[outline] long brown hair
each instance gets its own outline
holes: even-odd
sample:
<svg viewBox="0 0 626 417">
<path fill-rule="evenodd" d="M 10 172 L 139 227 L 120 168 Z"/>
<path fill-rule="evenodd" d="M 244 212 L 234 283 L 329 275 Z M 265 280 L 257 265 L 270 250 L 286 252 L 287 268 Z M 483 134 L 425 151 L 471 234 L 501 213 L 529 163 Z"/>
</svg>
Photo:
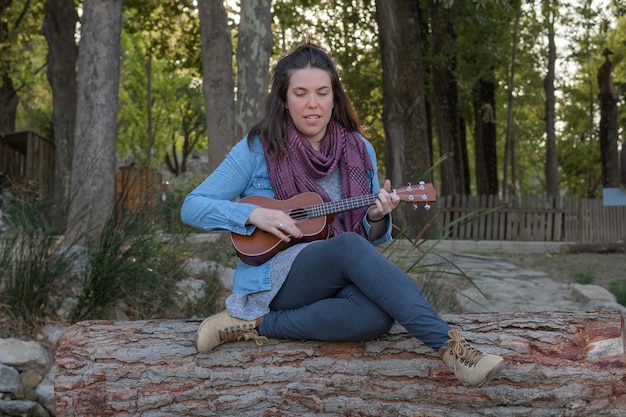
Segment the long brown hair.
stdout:
<svg viewBox="0 0 626 417">
<path fill-rule="evenodd" d="M 334 107 L 331 115 L 332 119 L 338 122 L 350 131 L 356 131 L 363 133 L 360 123 L 350 100 L 342 86 L 335 64 L 328 54 L 315 44 L 307 42 L 291 52 L 284 55 L 279 59 L 270 73 L 271 90 L 265 99 L 264 110 L 264 117 L 251 128 L 248 134 L 249 144 L 255 136 L 259 137 L 269 155 L 276 157 L 282 157 L 285 153 L 285 147 L 287 134 L 285 119 L 287 112 L 285 106 L 290 79 L 294 71 L 306 68 L 317 68 L 325 71 L 329 74 L 334 97 Z"/>
</svg>

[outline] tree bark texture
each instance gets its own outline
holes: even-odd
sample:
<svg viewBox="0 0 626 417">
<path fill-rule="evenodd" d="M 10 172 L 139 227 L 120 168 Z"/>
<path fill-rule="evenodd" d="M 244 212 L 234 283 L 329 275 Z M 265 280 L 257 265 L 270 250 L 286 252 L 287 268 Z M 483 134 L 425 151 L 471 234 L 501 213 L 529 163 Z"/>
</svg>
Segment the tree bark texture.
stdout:
<svg viewBox="0 0 626 417">
<path fill-rule="evenodd" d="M 112 216 L 115 202 L 115 186 L 118 98 L 120 67 L 122 0 L 84 0 L 83 5 L 83 12 L 81 20 L 81 36 L 78 60 L 77 103 L 72 169 L 72 187 L 68 220 L 67 235 L 79 242 L 88 236 L 97 239 Z"/>
<path fill-rule="evenodd" d="M 44 9 L 45 14 L 42 30 L 48 44 L 47 65 L 47 78 L 53 92 L 53 113 L 55 156 L 55 171 L 52 219 L 55 229 L 60 232 L 66 229 L 67 203 L 70 199 L 71 187 L 71 164 L 73 152 L 74 131 L 76 116 L 77 88 L 76 69 L 78 50 L 75 40 L 76 23 L 78 22 L 78 15 L 73 0 L 47 0 Z"/>
<path fill-rule="evenodd" d="M 263 101 L 267 91 L 267 84 L 269 68 L 269 62 L 272 50 L 273 36 L 271 29 L 272 20 L 271 5 L 271 0 L 242 0 L 237 49 L 237 104 L 235 137 L 240 138 L 261 118 Z"/>
<path fill-rule="evenodd" d="M 223 0 L 206 0 L 198 2 L 201 36 L 202 51 L 203 91 L 206 115 L 207 132 L 209 144 L 209 164 L 208 169 L 211 173 L 222 161 L 236 141 L 234 133 L 235 129 L 235 115 L 232 41 Z"/>
<path fill-rule="evenodd" d="M 432 164 L 425 104 L 424 75 L 424 67 L 420 46 L 423 42 L 419 29 L 420 11 L 418 2 L 407 0 L 393 2 L 376 0 L 377 19 L 380 35 L 380 46 L 383 71 L 383 120 L 386 138 L 385 144 L 387 176 L 396 185 L 409 182 L 414 183 L 422 180 L 430 183 L 431 175 L 423 175 L 430 170 Z M 414 212 L 405 205 L 394 212 L 394 223 L 410 237 L 415 238 L 431 220 L 433 214 L 420 210 Z"/>
<path fill-rule="evenodd" d="M 472 98 L 473 102 L 475 126 L 474 130 L 475 142 L 475 163 L 477 195 L 498 195 L 497 137 L 496 132 L 496 120 L 495 91 L 496 85 L 494 72 L 492 68 L 489 74 L 477 81 L 472 90 Z"/>
<path fill-rule="evenodd" d="M 546 148 L 546 162 L 545 167 L 546 187 L 547 195 L 553 197 L 559 196 L 558 169 L 558 157 L 556 145 L 556 99 L 554 81 L 555 83 L 555 68 L 557 56 L 556 50 L 554 20 L 555 20 L 555 5 L 550 2 L 546 7 L 545 3 L 545 18 L 548 29 L 548 63 L 547 74 L 543 81 L 546 98 L 545 104 Z"/>
<path fill-rule="evenodd" d="M 199 321 L 159 320 L 127 322 L 91 321 L 77 323 L 68 329 L 61 340 L 56 359 L 55 382 L 57 416 L 298 416 L 464 416 L 626 416 L 626 374 L 624 349 L 625 335 L 623 318 L 619 312 L 607 310 L 571 312 L 442 315 L 454 327 L 461 328 L 466 338 L 482 351 L 503 355 L 507 364 L 500 377 L 481 388 L 464 387 L 433 351 L 396 326 L 382 338 L 362 343 L 348 342 L 288 341 L 272 339 L 259 349 L 253 342 L 226 343 L 205 354 L 197 354 L 192 343 Z"/>
<path fill-rule="evenodd" d="M 612 68 L 612 63 L 608 57 L 614 53 L 606 48 L 602 53 L 605 57 L 605 61 L 598 71 L 597 76 L 599 88 L 600 111 L 601 115 L 600 126 L 600 144 L 602 167 L 602 182 L 604 187 L 613 188 L 620 186 L 620 180 L 618 146 L 618 113 L 617 104 L 619 100 L 619 96 L 613 84 L 611 76 Z"/>
</svg>

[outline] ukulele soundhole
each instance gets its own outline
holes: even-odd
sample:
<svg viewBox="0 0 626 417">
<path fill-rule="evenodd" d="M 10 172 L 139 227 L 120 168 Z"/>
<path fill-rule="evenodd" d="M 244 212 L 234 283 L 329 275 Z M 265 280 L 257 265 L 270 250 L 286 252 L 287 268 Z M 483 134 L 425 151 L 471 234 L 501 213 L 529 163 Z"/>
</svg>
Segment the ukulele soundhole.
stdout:
<svg viewBox="0 0 626 417">
<path fill-rule="evenodd" d="M 307 213 L 305 209 L 303 208 L 296 208 L 290 212 L 290 217 L 297 221 L 297 222 L 301 222 L 307 219 Z"/>
</svg>

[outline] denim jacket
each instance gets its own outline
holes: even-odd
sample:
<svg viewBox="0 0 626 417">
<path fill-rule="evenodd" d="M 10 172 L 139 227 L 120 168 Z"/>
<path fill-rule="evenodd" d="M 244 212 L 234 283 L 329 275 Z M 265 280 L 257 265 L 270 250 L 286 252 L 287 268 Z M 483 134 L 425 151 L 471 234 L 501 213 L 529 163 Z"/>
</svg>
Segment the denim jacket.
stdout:
<svg viewBox="0 0 626 417">
<path fill-rule="evenodd" d="M 241 198 L 251 195 L 259 195 L 274 198 L 274 192 L 270 183 L 263 147 L 259 139 L 254 137 L 251 149 L 245 137 L 235 145 L 221 164 L 185 198 L 181 210 L 181 217 L 183 222 L 194 227 L 208 231 L 223 230 L 244 235 L 251 235 L 257 227 L 246 223 L 251 213 L 257 206 L 252 204 L 236 202 L 236 198 Z M 234 276 L 233 293 L 248 294 L 271 289 L 270 275 L 273 258 L 259 266 L 250 266 L 239 260 Z M 366 174 L 372 193 L 377 193 L 380 187 L 377 175 L 375 152 L 370 142 L 363 138 L 372 161 L 373 171 Z M 387 221 L 388 228 L 385 234 L 371 244 L 377 245 L 391 240 L 391 217 Z M 363 224 L 368 235 L 371 227 L 364 217 Z"/>
</svg>

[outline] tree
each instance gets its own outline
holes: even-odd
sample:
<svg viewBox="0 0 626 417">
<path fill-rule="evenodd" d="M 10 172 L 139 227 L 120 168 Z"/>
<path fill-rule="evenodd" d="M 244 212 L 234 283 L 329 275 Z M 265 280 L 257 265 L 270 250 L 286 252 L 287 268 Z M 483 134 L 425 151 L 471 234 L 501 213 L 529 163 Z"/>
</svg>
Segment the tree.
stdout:
<svg viewBox="0 0 626 417">
<path fill-rule="evenodd" d="M 120 56 L 120 43 L 122 8 L 122 0 L 84 0 L 83 6 L 80 47 L 78 59 L 77 112 L 72 165 L 72 189 L 68 219 L 68 234 L 78 242 L 85 241 L 88 237 L 97 239 L 113 214 L 115 190 L 117 113 L 120 60 L 115 58 Z"/>
<path fill-rule="evenodd" d="M 203 89 L 205 104 L 207 132 L 209 140 L 209 172 L 213 171 L 223 159 L 235 142 L 235 130 L 234 126 L 235 115 L 232 41 L 223 0 L 206 0 L 198 3 L 201 29 Z"/>
<path fill-rule="evenodd" d="M 273 42 L 273 35 L 271 29 L 272 18 L 271 9 L 271 0 L 242 0 L 237 48 L 237 97 L 235 123 L 236 128 L 234 134 L 236 138 L 242 137 L 258 119 L 262 110 L 262 106 L 267 86 L 267 76 L 269 69 L 269 63 Z"/>
<path fill-rule="evenodd" d="M 166 165 L 171 173 L 177 176 L 187 171 L 187 162 L 192 153 L 206 148 L 207 147 L 202 145 L 206 142 L 206 129 L 205 122 L 206 120 L 200 87 L 195 83 L 189 81 L 180 85 L 177 90 L 176 95 L 180 100 L 172 117 L 176 122 L 172 124 L 178 127 L 171 134 L 170 147 L 170 151 L 166 153 L 165 158 Z"/>
<path fill-rule="evenodd" d="M 185 83 L 189 86 L 201 76 L 201 62 L 199 24 L 193 0 L 177 0 L 170 2 L 151 0 L 125 0 L 124 5 L 124 16 L 122 32 L 122 55 L 118 147 L 118 152 L 124 157 L 132 154 L 134 161 L 143 166 L 155 166 L 163 161 L 166 153 L 170 151 L 173 141 L 180 151 L 181 138 L 177 133 L 181 128 L 180 119 L 175 116 L 188 93 L 182 90 Z M 188 151 L 202 151 L 202 147 Z"/>
<path fill-rule="evenodd" d="M 13 83 L 7 68 L 8 63 L 2 62 L 0 69 L 1 82 L 0 87 L 0 132 L 4 132 L 8 133 L 15 131 L 15 117 L 18 99 Z M 10 43 L 8 42 L 9 34 L 9 28 L 7 16 L 12 2 L 11 0 L 2 0 L 0 3 L 0 14 L 3 18 L 0 21 L 0 56 L 7 56 Z"/>
<path fill-rule="evenodd" d="M 265 89 L 271 51 L 271 23 L 270 14 L 271 2 L 266 0 L 260 1 L 248 0 L 242 1 L 242 11 L 239 29 L 239 38 L 242 45 L 238 48 L 237 63 L 242 66 L 237 81 L 237 90 L 249 97 L 238 96 L 239 100 L 236 104 L 234 98 L 235 84 L 233 75 L 232 44 L 230 30 L 228 26 L 226 11 L 222 0 L 207 0 L 199 3 L 202 46 L 203 88 L 207 119 L 207 130 L 209 141 L 209 172 L 216 168 L 252 121 L 256 119 L 261 97 L 265 96 Z M 254 52 L 257 48 L 267 48 L 262 51 Z"/>
<path fill-rule="evenodd" d="M 517 64 L 517 50 L 519 46 L 519 37 L 521 14 L 521 5 L 518 3 L 515 20 L 511 52 L 511 59 L 509 73 L 509 78 L 507 88 L 507 118 L 505 140 L 505 146 L 503 162 L 503 181 L 502 194 L 506 201 L 509 193 L 515 188 L 516 178 L 516 171 L 515 148 L 514 127 L 513 111 L 514 101 L 515 73 Z M 509 166 L 511 173 L 511 187 L 509 187 Z"/>
<path fill-rule="evenodd" d="M 548 64 L 547 73 L 544 79 L 545 102 L 546 146 L 546 152 L 545 173 L 547 189 L 547 195 L 554 197 L 559 196 L 558 174 L 558 164 L 556 147 L 555 116 L 555 109 L 556 103 L 554 82 L 555 76 L 556 55 L 555 34 L 555 18 L 558 2 L 551 0 L 543 2 L 543 11 L 545 23 L 548 33 Z"/>
<path fill-rule="evenodd" d="M 199 111 L 204 112 L 204 105 L 196 100 L 196 96 L 200 89 L 200 82 L 194 71 L 177 63 L 182 61 L 159 56 L 146 58 L 146 50 L 152 47 L 146 44 L 147 37 L 139 30 L 133 33 L 123 32 L 122 37 L 123 57 L 121 71 L 122 80 L 119 93 L 120 110 L 118 114 L 119 131 L 117 145 L 117 152 L 125 157 L 132 156 L 133 162 L 143 166 L 152 166 L 150 160 L 161 163 L 170 151 L 175 159 L 181 151 L 185 161 L 192 152 L 199 152 L 206 148 L 206 142 L 189 141 L 183 136 L 191 134 L 189 120 L 185 120 L 190 110 L 195 114 Z M 203 120 L 197 127 L 206 138 L 206 126 Z M 173 173 L 178 174 L 182 172 L 180 165 Z M 183 149 L 184 143 L 192 147 Z"/>
<path fill-rule="evenodd" d="M 24 71 L 19 81 L 24 83 L 26 78 L 32 74 L 32 68 L 25 69 L 24 64 L 19 62 L 23 58 L 19 52 L 32 33 L 30 24 L 35 20 L 39 14 L 37 9 L 29 0 L 14 4 L 12 0 L 0 0 L 0 133 L 7 133 L 14 132 L 19 98 L 18 94 L 19 84 L 16 86 L 14 77 L 19 76 L 20 71 Z"/>
<path fill-rule="evenodd" d="M 563 88 L 563 99 L 557 111 L 562 121 L 562 129 L 558 152 L 561 167 L 560 180 L 561 187 L 569 194 L 585 198 L 597 198 L 601 195 L 602 181 L 602 156 L 599 144 L 599 113 L 597 72 L 602 62 L 602 51 L 607 45 L 609 31 L 612 26 L 609 18 L 603 14 L 607 11 L 595 8 L 587 2 L 571 5 L 571 12 L 567 14 L 567 23 L 572 29 L 567 34 L 569 42 L 566 50 L 571 64 L 574 68 Z M 609 46 L 624 49 L 620 41 Z"/>
<path fill-rule="evenodd" d="M 70 199 L 71 185 L 71 165 L 66 162 L 72 159 L 77 93 L 76 64 L 78 53 L 78 48 L 75 41 L 75 33 L 78 17 L 73 0 L 47 0 L 44 9 L 45 14 L 42 28 L 42 32 L 46 38 L 48 46 L 47 63 L 47 69 L 48 81 L 53 91 L 53 115 L 55 154 L 54 204 L 51 216 L 54 228 L 59 231 L 64 230 L 66 225 L 67 203 Z"/>
<path fill-rule="evenodd" d="M 419 180 L 430 181 L 431 176 L 427 174 L 432 164 L 426 117 L 423 61 L 419 46 L 422 40 L 417 22 L 424 11 L 419 9 L 417 2 L 406 0 L 392 2 L 377 0 L 376 5 L 381 48 L 383 75 L 383 119 L 386 135 L 386 157 L 387 175 L 391 178 L 412 182 Z M 396 210 L 393 222 L 410 237 L 415 238 L 429 222 L 429 216 L 423 211 L 411 212 L 409 207 L 405 205 Z"/>
<path fill-rule="evenodd" d="M 618 187 L 620 183 L 620 175 L 617 143 L 618 131 L 618 119 L 617 104 L 619 97 L 613 83 L 611 75 L 612 69 L 612 63 L 608 57 L 614 53 L 610 49 L 605 48 L 602 54 L 605 58 L 605 62 L 600 66 L 597 75 L 599 89 L 600 111 L 601 114 L 599 135 L 602 160 L 602 181 L 605 188 Z"/>
<path fill-rule="evenodd" d="M 458 86 L 456 78 L 456 35 L 450 15 L 455 11 L 445 8 L 440 1 L 428 0 L 432 32 L 431 43 L 432 47 L 431 72 L 433 80 L 433 98 L 440 157 L 444 160 L 440 165 L 441 177 L 441 194 L 445 196 L 451 196 L 459 193 L 470 194 L 470 178 L 466 144 L 461 133 L 461 118 L 458 106 Z"/>
<path fill-rule="evenodd" d="M 472 89 L 472 94 L 474 114 L 475 163 L 477 195 L 494 195 L 498 193 L 497 158 L 496 114 L 495 91 L 496 87 L 495 72 L 495 68 L 490 68 L 474 85 Z"/>
</svg>

